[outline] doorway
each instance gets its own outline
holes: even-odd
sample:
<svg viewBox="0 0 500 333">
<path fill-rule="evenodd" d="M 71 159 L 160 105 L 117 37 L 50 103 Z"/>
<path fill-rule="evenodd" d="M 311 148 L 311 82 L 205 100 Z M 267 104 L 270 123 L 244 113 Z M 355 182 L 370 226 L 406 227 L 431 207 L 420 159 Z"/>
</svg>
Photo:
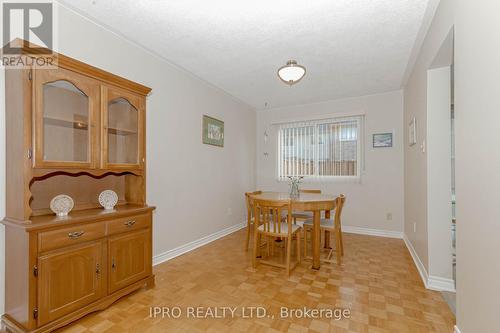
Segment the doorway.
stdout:
<svg viewBox="0 0 500 333">
<path fill-rule="evenodd" d="M 453 58 L 454 38 L 452 29 L 443 42 L 441 47 L 427 73 L 427 169 L 428 173 L 427 188 L 428 229 L 429 251 L 429 284 L 436 289 L 441 290 L 452 311 L 457 310 L 455 305 L 456 275 L 455 208 L 456 204 L 455 195 L 455 118 L 454 95 L 454 71 Z"/>
</svg>

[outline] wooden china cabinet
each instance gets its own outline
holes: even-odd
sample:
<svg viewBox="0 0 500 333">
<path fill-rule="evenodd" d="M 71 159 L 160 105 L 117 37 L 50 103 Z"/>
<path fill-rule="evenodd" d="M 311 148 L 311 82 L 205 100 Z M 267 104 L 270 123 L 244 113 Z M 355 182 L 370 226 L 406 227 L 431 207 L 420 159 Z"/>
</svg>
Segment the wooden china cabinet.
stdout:
<svg viewBox="0 0 500 333">
<path fill-rule="evenodd" d="M 6 69 L 7 198 L 6 215 L 3 221 L 6 232 L 6 312 L 1 319 L 5 327 L 12 332 L 49 332 L 67 324 L 91 312 L 103 309 L 121 297 L 144 286 L 150 287 L 154 285 L 152 270 L 152 212 L 154 208 L 146 204 L 145 114 L 146 96 L 151 92 L 149 88 L 62 55 L 58 55 L 58 69 Z M 51 199 L 58 194 L 66 194 L 73 198 L 75 205 L 67 217 L 57 217 L 49 208 Z M 118 193 L 118 203 L 113 211 L 106 211 L 98 204 L 98 194 L 107 188 Z"/>
</svg>

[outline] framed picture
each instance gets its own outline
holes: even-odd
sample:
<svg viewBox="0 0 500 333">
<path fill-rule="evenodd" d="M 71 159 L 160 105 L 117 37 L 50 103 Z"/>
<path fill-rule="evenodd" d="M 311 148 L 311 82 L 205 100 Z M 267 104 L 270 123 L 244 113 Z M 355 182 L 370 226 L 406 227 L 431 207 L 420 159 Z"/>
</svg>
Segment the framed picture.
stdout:
<svg viewBox="0 0 500 333">
<path fill-rule="evenodd" d="M 373 148 L 389 148 L 393 146 L 393 134 L 391 133 L 379 133 L 377 134 L 373 134 Z"/>
<path fill-rule="evenodd" d="M 203 115 L 202 135 L 202 139 L 203 143 L 220 147 L 224 147 L 224 122 L 220 120 L 210 117 L 206 115 Z"/>
<path fill-rule="evenodd" d="M 416 120 L 415 117 L 413 117 L 409 124 L 408 134 L 409 136 L 409 145 L 412 146 L 416 144 L 417 142 L 416 124 Z"/>
</svg>

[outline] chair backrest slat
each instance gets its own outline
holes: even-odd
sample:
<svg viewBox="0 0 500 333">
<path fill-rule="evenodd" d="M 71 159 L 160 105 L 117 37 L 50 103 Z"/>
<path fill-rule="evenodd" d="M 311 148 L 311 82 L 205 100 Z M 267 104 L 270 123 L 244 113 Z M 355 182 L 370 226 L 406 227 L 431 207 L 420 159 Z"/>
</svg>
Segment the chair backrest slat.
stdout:
<svg viewBox="0 0 500 333">
<path fill-rule="evenodd" d="M 285 210 L 287 211 L 287 215 L 288 233 L 291 233 L 292 228 L 291 225 L 292 220 L 291 217 L 291 201 L 282 201 L 264 200 L 254 199 L 254 213 L 259 225 L 263 225 L 264 231 L 265 233 L 269 233 L 278 234 L 282 233 L 282 228 L 281 224 L 282 220 L 282 215 Z"/>
</svg>

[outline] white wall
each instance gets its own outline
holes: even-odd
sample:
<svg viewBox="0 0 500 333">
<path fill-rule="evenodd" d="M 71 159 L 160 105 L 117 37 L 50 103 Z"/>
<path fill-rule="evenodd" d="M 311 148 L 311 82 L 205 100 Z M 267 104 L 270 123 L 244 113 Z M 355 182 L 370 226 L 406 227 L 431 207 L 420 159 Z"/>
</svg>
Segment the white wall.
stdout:
<svg viewBox="0 0 500 333">
<path fill-rule="evenodd" d="M 3 68 L 0 68 L 0 136 L 1 140 L 0 149 L 0 217 L 5 216 L 5 194 L 6 196 L 5 187 L 5 137 L 5 72 Z M 4 314 L 5 285 L 4 273 L 5 269 L 5 241 L 4 226 L 0 224 L 0 314 Z"/>
<path fill-rule="evenodd" d="M 255 132 L 255 111 L 220 90 L 165 62 L 68 10 L 62 8 L 59 13 L 59 48 L 62 53 L 151 87 L 153 92 L 147 101 L 147 199 L 149 204 L 158 206 L 154 217 L 154 254 L 158 254 L 243 221 L 245 203 L 243 193 L 254 186 Z M 201 126 L 203 113 L 225 121 L 225 148 L 220 148 L 201 144 Z M 226 214 L 226 208 L 232 208 L 232 216 Z"/>
<path fill-rule="evenodd" d="M 404 89 L 404 122 L 405 126 L 404 155 L 405 184 L 404 189 L 405 204 L 404 231 L 428 273 L 429 269 L 428 234 L 428 224 L 427 220 L 428 212 L 427 205 L 428 199 L 427 195 L 428 191 L 427 185 L 428 181 L 427 167 L 428 165 L 427 152 L 424 148 L 427 143 L 427 73 L 435 60 L 454 23 L 454 5 L 452 0 L 441 0 L 436 12 L 408 81 Z M 417 120 L 417 145 L 409 146 L 407 135 L 407 127 L 413 116 Z"/>
<path fill-rule="evenodd" d="M 500 246 L 500 206 L 499 202 L 500 184 L 500 100 L 499 96 L 500 60 L 500 21 L 498 15 L 500 11 L 500 1 L 495 0 L 472 1 L 468 0 L 455 0 L 456 5 L 455 74 L 456 176 L 457 216 L 457 323 L 462 333 L 495 333 L 500 331 L 499 311 L 500 307 L 500 264 L 499 260 Z"/>
<path fill-rule="evenodd" d="M 152 87 L 152 93 L 147 102 L 147 197 L 149 204 L 158 206 L 154 216 L 154 255 L 161 253 L 244 221 L 245 207 L 243 192 L 255 187 L 255 111 L 216 88 L 173 66 L 153 55 L 67 9 L 59 8 L 59 48 L 62 53 L 116 74 Z M 201 134 L 202 114 L 207 114 L 225 121 L 225 148 L 220 148 L 201 144 Z M 232 215 L 227 215 L 227 208 L 232 208 Z M 3 165 L 0 171 L 2 178 L 5 172 Z"/>
<path fill-rule="evenodd" d="M 452 271 L 452 235 L 451 231 L 452 217 L 451 162 L 451 68 L 448 66 L 434 69 L 428 71 L 427 100 L 427 142 L 426 146 L 428 159 L 427 199 L 428 211 L 427 219 L 428 223 L 429 268 L 428 275 L 451 280 L 453 276 Z"/>
<path fill-rule="evenodd" d="M 350 182 L 315 182 L 302 184 L 302 188 L 318 188 L 327 193 L 337 194 L 344 193 L 347 197 L 346 204 L 343 214 L 343 224 L 349 226 L 399 232 L 403 230 L 403 144 L 402 134 L 403 101 L 401 90 L 388 93 L 283 108 L 261 110 L 257 114 L 257 188 L 264 190 L 275 190 L 288 191 L 288 186 L 286 182 L 277 182 L 276 177 L 277 140 L 276 133 L 276 127 L 271 125 L 278 122 L 300 120 L 311 118 L 341 115 L 365 115 L 365 134 L 364 138 L 365 152 L 365 169 L 360 183 Z M 394 132 L 394 148 L 372 149 L 372 133 Z M 268 143 L 264 144 L 264 132 L 267 128 L 269 135 Z M 392 213 L 392 220 L 386 220 L 387 213 Z M 263 156 L 266 151 L 270 156 Z"/>
</svg>

